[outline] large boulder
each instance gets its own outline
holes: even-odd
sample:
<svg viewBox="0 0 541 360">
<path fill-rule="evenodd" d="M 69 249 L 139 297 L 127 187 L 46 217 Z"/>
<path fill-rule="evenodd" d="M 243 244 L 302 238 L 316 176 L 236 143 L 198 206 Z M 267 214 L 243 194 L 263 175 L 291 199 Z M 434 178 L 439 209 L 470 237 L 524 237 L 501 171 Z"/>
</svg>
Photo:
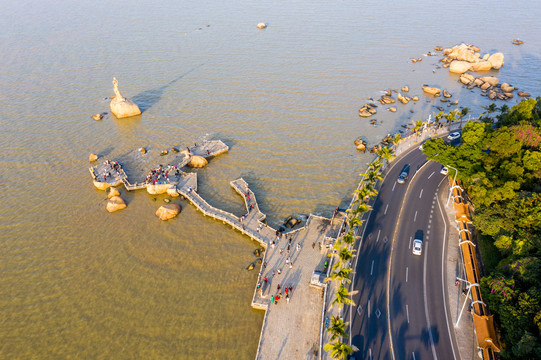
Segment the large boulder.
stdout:
<svg viewBox="0 0 541 360">
<path fill-rule="evenodd" d="M 481 55 L 477 52 L 480 50 L 476 47 L 469 45 L 463 43 L 452 48 L 444 50 L 443 54 L 452 59 L 470 62 L 470 63 L 477 62 Z"/>
<path fill-rule="evenodd" d="M 257 24 L 257 28 L 259 29 L 263 29 L 267 28 L 267 24 L 263 22 L 261 22 Z"/>
<path fill-rule="evenodd" d="M 483 81 L 485 83 L 489 83 L 491 87 L 492 86 L 496 86 L 498 84 L 499 80 L 497 77 L 490 76 L 486 76 L 484 77 L 480 77 L 479 79 Z"/>
<path fill-rule="evenodd" d="M 468 71 L 469 71 L 472 66 L 472 64 L 468 62 L 456 60 L 450 63 L 449 71 L 453 73 L 462 74 Z"/>
<path fill-rule="evenodd" d="M 516 89 L 512 86 L 511 86 L 507 83 L 502 83 L 500 87 L 502 91 L 502 92 L 507 93 L 511 93 Z"/>
<path fill-rule="evenodd" d="M 147 184 L 146 188 L 148 193 L 152 195 L 155 195 L 162 194 L 166 193 L 168 189 L 173 185 L 169 184 Z"/>
<path fill-rule="evenodd" d="M 435 96 L 440 96 L 441 90 L 441 89 L 433 87 L 428 86 L 424 84 L 422 88 L 425 93 Z"/>
<path fill-rule="evenodd" d="M 118 196 L 112 196 L 114 197 L 110 198 L 106 206 L 106 208 L 108 212 L 112 212 L 126 208 L 126 204 L 122 198 Z"/>
<path fill-rule="evenodd" d="M 157 210 L 155 214 L 163 221 L 171 219 L 178 215 L 181 211 L 182 210 L 181 206 L 177 204 L 170 203 L 162 206 Z"/>
<path fill-rule="evenodd" d="M 391 104 L 395 102 L 396 100 L 390 96 L 384 95 L 382 95 L 379 101 L 383 104 Z"/>
<path fill-rule="evenodd" d="M 89 161 L 92 162 L 96 161 L 98 158 L 98 156 L 96 154 L 92 153 L 89 156 Z"/>
<path fill-rule="evenodd" d="M 478 71 L 487 71 L 491 70 L 492 66 L 492 64 L 488 61 L 480 61 L 482 62 L 474 63 L 472 65 L 472 70 L 477 72 Z"/>
<path fill-rule="evenodd" d="M 128 99 L 122 96 L 118 89 L 118 81 L 114 77 L 113 81 L 115 97 L 111 100 L 110 105 L 111 112 L 118 118 L 124 118 L 142 114 L 139 108 L 135 103 Z"/>
<path fill-rule="evenodd" d="M 359 111 L 359 116 L 364 117 L 369 117 L 375 114 L 377 111 L 374 106 L 373 106 L 366 104 L 361 107 Z"/>
<path fill-rule="evenodd" d="M 204 157 L 195 155 L 193 156 L 192 156 L 188 164 L 190 167 L 195 168 L 201 168 L 207 165 L 208 163 L 208 162 Z"/>
<path fill-rule="evenodd" d="M 404 104 L 407 104 L 410 100 L 410 98 L 406 96 L 404 96 L 400 93 L 398 93 L 397 97 L 400 102 Z"/>
<path fill-rule="evenodd" d="M 113 187 L 109 187 L 107 195 L 108 198 L 110 199 L 116 196 L 120 196 L 120 193 L 117 188 Z"/>
<path fill-rule="evenodd" d="M 489 61 L 492 65 L 492 68 L 497 70 L 501 68 L 503 66 L 504 62 L 504 57 L 503 53 L 494 53 L 496 54 L 492 54 L 488 59 L 488 63 Z"/>
</svg>

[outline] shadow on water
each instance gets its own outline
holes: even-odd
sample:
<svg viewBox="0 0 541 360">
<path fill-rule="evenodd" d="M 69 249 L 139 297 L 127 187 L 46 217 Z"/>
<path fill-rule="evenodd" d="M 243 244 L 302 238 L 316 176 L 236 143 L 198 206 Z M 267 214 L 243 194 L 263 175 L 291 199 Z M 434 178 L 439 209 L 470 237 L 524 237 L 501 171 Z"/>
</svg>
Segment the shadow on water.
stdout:
<svg viewBox="0 0 541 360">
<path fill-rule="evenodd" d="M 183 74 L 174 79 L 162 86 L 158 88 L 147 90 L 134 96 L 131 100 L 133 100 L 139 107 L 142 113 L 149 109 L 158 102 L 161 98 L 165 89 L 166 89 L 187 75 L 196 70 L 205 64 L 200 64 Z"/>
</svg>

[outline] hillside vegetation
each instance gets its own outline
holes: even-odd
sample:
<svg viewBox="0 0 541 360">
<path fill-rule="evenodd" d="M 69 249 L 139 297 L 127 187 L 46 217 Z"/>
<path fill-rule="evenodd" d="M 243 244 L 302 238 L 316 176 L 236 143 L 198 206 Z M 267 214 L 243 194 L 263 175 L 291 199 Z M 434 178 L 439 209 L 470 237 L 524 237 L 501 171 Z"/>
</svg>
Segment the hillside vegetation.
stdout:
<svg viewBox="0 0 541 360">
<path fill-rule="evenodd" d="M 424 145 L 424 151 L 430 159 L 458 169 L 457 178 L 461 180 L 474 206 L 473 226 L 479 231 L 482 257 L 485 267 L 485 274 L 481 281 L 483 298 L 496 318 L 502 337 L 504 348 L 501 354 L 504 359 L 541 359 L 541 138 L 541 98 L 524 100 L 512 108 L 505 106 L 498 108 L 493 104 L 487 108 L 487 113 L 481 117 L 480 122 L 470 122 L 464 126 L 460 146 L 452 146 L 441 139 L 431 140 Z M 454 176 L 454 171 L 450 168 L 450 175 Z"/>
</svg>

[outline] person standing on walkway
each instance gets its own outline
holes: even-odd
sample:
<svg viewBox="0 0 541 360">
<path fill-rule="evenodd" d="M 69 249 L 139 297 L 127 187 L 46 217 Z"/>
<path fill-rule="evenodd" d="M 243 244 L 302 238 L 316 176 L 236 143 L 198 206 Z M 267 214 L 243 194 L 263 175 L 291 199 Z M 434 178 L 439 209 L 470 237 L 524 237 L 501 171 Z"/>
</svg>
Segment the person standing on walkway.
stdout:
<svg viewBox="0 0 541 360">
<path fill-rule="evenodd" d="M 289 299 L 289 294 L 286 293 L 286 300 L 289 305 L 290 297 Z"/>
<path fill-rule="evenodd" d="M 298 243 L 297 242 L 296 249 L 298 251 L 302 250 L 301 249 L 301 245 Z"/>
<path fill-rule="evenodd" d="M 270 299 L 270 302 L 271 304 L 274 303 L 274 296 L 272 295 Z"/>
</svg>

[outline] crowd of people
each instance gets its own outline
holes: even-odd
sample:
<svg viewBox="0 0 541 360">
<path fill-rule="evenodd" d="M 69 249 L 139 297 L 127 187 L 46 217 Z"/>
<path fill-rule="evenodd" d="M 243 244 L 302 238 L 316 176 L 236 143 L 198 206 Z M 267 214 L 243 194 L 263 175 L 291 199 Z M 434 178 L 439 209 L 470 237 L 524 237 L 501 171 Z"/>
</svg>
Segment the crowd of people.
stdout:
<svg viewBox="0 0 541 360">
<path fill-rule="evenodd" d="M 121 168 L 118 162 L 117 161 L 113 161 L 106 159 L 104 162 L 104 169 L 102 169 L 103 173 L 103 175 L 99 174 L 97 174 L 93 169 L 92 172 L 94 176 L 94 180 L 102 182 L 107 182 L 108 179 L 113 179 L 113 178 L 117 179 L 120 174 Z"/>
<path fill-rule="evenodd" d="M 170 177 L 175 176 L 180 176 L 181 172 L 177 165 L 169 165 L 165 168 L 160 164 L 158 168 L 152 169 L 146 177 L 145 182 L 147 184 L 157 185 L 164 184 L 169 184 L 171 181 Z"/>
</svg>

